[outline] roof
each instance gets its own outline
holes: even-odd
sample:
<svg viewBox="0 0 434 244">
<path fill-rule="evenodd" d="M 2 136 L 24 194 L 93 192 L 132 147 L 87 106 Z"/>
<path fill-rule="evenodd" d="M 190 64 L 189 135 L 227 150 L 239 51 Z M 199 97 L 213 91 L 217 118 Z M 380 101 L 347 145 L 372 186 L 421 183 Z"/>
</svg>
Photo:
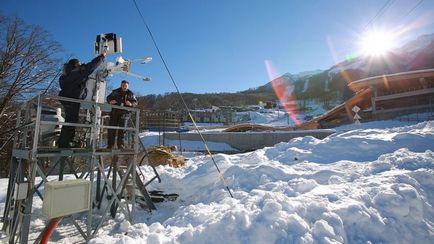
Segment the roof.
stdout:
<svg viewBox="0 0 434 244">
<path fill-rule="evenodd" d="M 370 99 L 365 99 L 370 96 L 372 91 L 370 88 L 368 88 L 361 91 L 354 95 L 354 96 L 343 103 L 334 107 L 326 113 L 307 122 L 302 125 L 301 127 L 307 127 L 316 123 L 318 127 L 318 123 L 322 121 L 332 120 L 336 118 L 340 118 L 342 114 L 346 114 L 347 112 L 345 107 L 347 106 L 351 108 L 356 105 L 357 105 L 362 109 L 366 109 L 370 106 L 371 106 L 370 102 L 371 103 Z"/>
<path fill-rule="evenodd" d="M 425 70 L 420 70 L 404 72 L 396 73 L 392 74 L 375 76 L 362 79 L 352 82 L 347 85 L 351 88 L 355 90 L 359 90 L 367 87 L 374 84 L 381 84 L 385 83 L 386 80 L 388 83 L 400 80 L 406 80 L 413 79 L 430 77 L 434 77 L 434 69 L 423 69 Z"/>
</svg>

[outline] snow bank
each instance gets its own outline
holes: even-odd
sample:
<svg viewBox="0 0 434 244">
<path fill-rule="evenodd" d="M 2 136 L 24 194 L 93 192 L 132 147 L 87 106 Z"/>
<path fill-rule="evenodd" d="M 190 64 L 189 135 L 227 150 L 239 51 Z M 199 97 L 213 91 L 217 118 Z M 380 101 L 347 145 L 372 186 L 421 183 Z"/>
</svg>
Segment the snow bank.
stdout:
<svg viewBox="0 0 434 244">
<path fill-rule="evenodd" d="M 160 168 L 163 184 L 153 183 L 151 187 L 180 193 L 180 199 L 176 202 L 157 204 L 158 211 L 138 217 L 143 221 L 131 226 L 126 225 L 113 231 L 113 225 L 106 226 L 91 243 L 254 243 L 432 243 L 434 230 L 434 211 L 432 207 L 434 200 L 434 121 L 408 126 L 381 129 L 365 128 L 341 132 L 322 140 L 307 137 L 294 139 L 287 143 L 283 143 L 250 153 L 234 155 L 216 155 L 215 159 L 234 194 L 231 199 L 220 180 L 211 160 L 203 156 L 192 158 L 187 168 L 177 169 Z"/>
</svg>

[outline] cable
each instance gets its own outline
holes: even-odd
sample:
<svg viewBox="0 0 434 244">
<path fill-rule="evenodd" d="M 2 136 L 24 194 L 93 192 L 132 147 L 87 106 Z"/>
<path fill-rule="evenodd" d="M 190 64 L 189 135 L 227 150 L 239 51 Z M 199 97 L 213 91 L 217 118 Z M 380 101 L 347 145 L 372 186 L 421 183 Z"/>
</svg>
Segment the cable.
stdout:
<svg viewBox="0 0 434 244">
<path fill-rule="evenodd" d="M 206 142 L 195 121 L 177 85 L 173 77 L 163 56 L 158 46 L 152 33 L 141 12 L 137 4 L 136 0 L 133 0 L 135 6 L 149 34 L 156 49 L 171 80 L 176 89 L 177 93 L 179 96 L 184 106 L 187 111 L 192 122 L 202 141 L 203 142 L 207 152 L 210 156 L 214 165 L 216 168 L 219 174 L 219 176 L 230 195 L 233 199 L 233 197 L 232 193 L 225 180 L 217 164 L 208 147 Z"/>
<path fill-rule="evenodd" d="M 411 14 L 424 0 L 420 0 L 411 10 L 407 12 L 407 14 L 403 17 L 405 18 Z"/>
<path fill-rule="evenodd" d="M 53 83 L 57 78 L 62 71 L 62 69 L 60 69 L 55 75 L 52 80 L 51 80 L 49 84 L 46 88 L 42 93 L 42 94 L 46 94 L 47 92 L 50 88 Z"/>
<path fill-rule="evenodd" d="M 371 19 L 365 27 L 364 29 L 366 30 L 374 21 L 380 17 L 386 12 L 387 8 L 388 8 L 393 4 L 395 0 L 388 0 L 379 10 L 375 16 Z"/>
<path fill-rule="evenodd" d="M 46 94 L 49 89 L 53 83 L 57 78 L 59 75 L 59 74 L 63 72 L 63 66 L 62 68 L 58 70 L 58 71 L 49 84 L 42 94 Z M 67 57 L 67 63 L 72 57 L 72 55 L 69 55 L 68 59 Z"/>
</svg>

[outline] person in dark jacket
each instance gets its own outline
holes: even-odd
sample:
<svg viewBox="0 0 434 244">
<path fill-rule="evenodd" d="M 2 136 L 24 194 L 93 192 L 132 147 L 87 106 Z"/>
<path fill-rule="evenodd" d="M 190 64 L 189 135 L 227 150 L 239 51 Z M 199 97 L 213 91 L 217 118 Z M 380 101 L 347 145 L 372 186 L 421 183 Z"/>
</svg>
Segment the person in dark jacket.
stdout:
<svg viewBox="0 0 434 244">
<path fill-rule="evenodd" d="M 82 65 L 78 59 L 72 59 L 64 65 L 63 73 L 59 79 L 59 83 L 61 90 L 59 96 L 77 99 L 81 99 L 80 95 L 85 87 L 88 77 L 100 64 L 104 62 L 106 54 L 105 50 L 101 55 L 95 58 L 90 62 Z M 75 134 L 75 126 L 64 126 L 63 124 L 58 142 L 58 148 L 67 148 L 76 147 L 73 142 Z M 78 123 L 79 117 L 80 103 L 65 101 L 61 101 L 65 112 L 65 122 L 70 123 Z"/>
<path fill-rule="evenodd" d="M 132 91 L 128 89 L 129 85 L 128 81 L 123 80 L 120 87 L 112 91 L 107 97 L 107 102 L 113 105 L 132 107 L 136 106 L 137 100 L 135 96 Z M 124 131 L 120 129 L 108 129 L 108 148 L 111 149 L 113 148 L 115 141 L 116 133 L 117 135 L 117 145 L 118 149 L 124 149 Z M 129 111 L 114 108 L 110 113 L 110 120 L 109 125 L 114 126 L 123 127 L 125 122 L 124 121 L 124 117 Z"/>
</svg>

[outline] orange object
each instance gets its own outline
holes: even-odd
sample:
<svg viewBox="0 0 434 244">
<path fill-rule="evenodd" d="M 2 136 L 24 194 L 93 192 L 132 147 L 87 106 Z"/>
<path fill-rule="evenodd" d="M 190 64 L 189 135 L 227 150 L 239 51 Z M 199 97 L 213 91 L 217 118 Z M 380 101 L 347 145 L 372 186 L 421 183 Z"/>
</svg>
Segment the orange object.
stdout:
<svg viewBox="0 0 434 244">
<path fill-rule="evenodd" d="M 45 229 L 40 243 L 43 244 L 47 244 L 51 236 L 56 228 L 63 218 L 64 217 L 57 217 L 59 218 L 55 218 L 51 219 L 49 224 L 46 229 Z"/>
</svg>

